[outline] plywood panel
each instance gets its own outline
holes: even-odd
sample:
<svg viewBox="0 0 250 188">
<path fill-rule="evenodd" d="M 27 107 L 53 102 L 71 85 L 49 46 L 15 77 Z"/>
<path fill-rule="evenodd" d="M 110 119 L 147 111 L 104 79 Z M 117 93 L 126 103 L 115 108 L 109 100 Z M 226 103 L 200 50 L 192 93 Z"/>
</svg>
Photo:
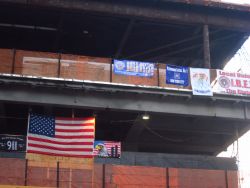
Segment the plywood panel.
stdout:
<svg viewBox="0 0 250 188">
<path fill-rule="evenodd" d="M 15 72 L 16 74 L 27 75 L 35 76 L 42 77 L 40 76 L 47 77 L 57 77 L 58 75 L 58 69 L 59 63 L 58 65 L 59 58 L 58 60 L 59 55 L 55 53 L 39 52 L 38 52 L 18 50 L 16 51 L 15 62 Z"/>
<path fill-rule="evenodd" d="M 13 54 L 13 50 L 7 49 L 0 49 L 0 73 L 6 73 L 10 74 L 12 72 L 13 56 L 14 52 Z"/>
<path fill-rule="evenodd" d="M 61 61 L 60 77 L 63 78 L 72 79 L 87 80 L 96 81 L 109 82 L 110 80 L 110 67 L 111 59 L 107 58 L 90 57 L 86 56 L 71 55 L 67 54 L 63 54 L 62 53 L 60 63 Z"/>
<path fill-rule="evenodd" d="M 24 185 L 25 179 L 25 160 L 8 158 L 0 158 L 0 184 L 11 185 Z"/>
</svg>

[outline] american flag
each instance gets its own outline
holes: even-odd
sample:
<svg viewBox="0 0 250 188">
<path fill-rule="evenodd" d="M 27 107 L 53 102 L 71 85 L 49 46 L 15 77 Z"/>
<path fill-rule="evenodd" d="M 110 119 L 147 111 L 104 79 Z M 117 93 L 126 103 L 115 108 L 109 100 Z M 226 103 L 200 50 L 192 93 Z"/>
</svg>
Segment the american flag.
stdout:
<svg viewBox="0 0 250 188">
<path fill-rule="evenodd" d="M 30 114 L 28 131 L 27 138 L 27 153 L 42 154 L 49 155 L 70 157 L 89 158 L 93 157 L 94 134 L 95 126 L 95 118 L 65 118 L 44 116 L 42 115 Z"/>
<path fill-rule="evenodd" d="M 120 158 L 121 156 L 121 142 L 107 141 L 95 141 L 94 144 L 94 155 L 96 156 L 103 157 L 116 158 Z"/>
</svg>

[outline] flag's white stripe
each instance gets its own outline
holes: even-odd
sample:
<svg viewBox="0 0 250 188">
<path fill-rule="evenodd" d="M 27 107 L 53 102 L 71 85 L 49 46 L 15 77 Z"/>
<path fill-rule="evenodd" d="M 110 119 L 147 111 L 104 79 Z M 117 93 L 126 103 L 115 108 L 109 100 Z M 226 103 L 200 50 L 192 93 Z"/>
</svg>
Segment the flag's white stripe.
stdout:
<svg viewBox="0 0 250 188">
<path fill-rule="evenodd" d="M 28 147 L 28 150 L 38 151 L 39 152 L 43 152 L 55 154 L 61 154 L 76 155 L 91 155 L 94 153 L 92 152 L 87 152 L 71 151 L 59 151 L 51 149 L 42 148 L 32 147 Z"/>
<path fill-rule="evenodd" d="M 83 130 L 90 129 L 94 129 L 94 126 L 65 126 L 55 125 L 56 130 L 57 129 L 72 130 Z"/>
<path fill-rule="evenodd" d="M 56 118 L 55 123 L 58 124 L 80 124 L 78 125 L 83 124 L 88 124 L 93 123 L 94 125 L 95 120 L 77 120 L 79 121 L 75 120 L 57 120 Z"/>
<path fill-rule="evenodd" d="M 82 136 L 87 135 L 85 136 L 94 135 L 94 132 L 72 132 L 74 133 L 66 132 L 56 132 L 55 135 L 58 136 Z"/>
<path fill-rule="evenodd" d="M 88 138 L 84 139 L 86 138 L 76 139 L 70 139 L 58 138 L 54 138 L 45 136 L 39 135 L 28 133 L 28 137 L 38 138 L 45 139 L 53 141 L 62 142 L 94 142 L 94 139 L 92 138 Z"/>
<path fill-rule="evenodd" d="M 106 147 L 117 147 L 115 146 L 120 147 L 122 146 L 118 145 L 109 145 L 105 144 Z"/>
<path fill-rule="evenodd" d="M 66 145 L 56 144 L 45 142 L 30 140 L 27 142 L 30 144 L 36 144 L 42 146 L 49 146 L 59 148 L 83 148 L 81 149 L 88 148 L 93 148 L 93 145 Z M 30 148 L 29 146 L 28 148 Z"/>
</svg>

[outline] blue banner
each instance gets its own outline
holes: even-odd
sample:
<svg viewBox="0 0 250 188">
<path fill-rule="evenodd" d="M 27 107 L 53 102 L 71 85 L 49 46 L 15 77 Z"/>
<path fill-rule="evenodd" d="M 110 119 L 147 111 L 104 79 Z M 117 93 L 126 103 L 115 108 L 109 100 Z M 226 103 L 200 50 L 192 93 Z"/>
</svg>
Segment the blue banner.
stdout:
<svg viewBox="0 0 250 188">
<path fill-rule="evenodd" d="M 154 74 L 154 65 L 153 63 L 145 62 L 134 61 L 124 60 L 114 60 L 114 73 L 118 74 L 134 76 L 148 77 L 152 77 Z"/>
<path fill-rule="evenodd" d="M 171 65 L 167 65 L 166 68 L 166 83 L 169 84 L 179 85 L 183 86 L 187 86 L 189 85 L 188 72 L 188 67 L 179 66 Z"/>
</svg>

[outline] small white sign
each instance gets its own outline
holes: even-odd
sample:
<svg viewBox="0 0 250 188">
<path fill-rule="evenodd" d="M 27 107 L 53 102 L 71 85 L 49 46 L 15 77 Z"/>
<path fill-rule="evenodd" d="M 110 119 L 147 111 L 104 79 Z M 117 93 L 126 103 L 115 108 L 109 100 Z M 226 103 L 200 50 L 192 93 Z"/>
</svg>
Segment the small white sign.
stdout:
<svg viewBox="0 0 250 188">
<path fill-rule="evenodd" d="M 194 68 L 190 68 L 190 76 L 192 88 L 193 94 L 194 95 L 209 96 L 213 96 L 213 94 L 210 82 L 210 74 L 209 69 Z"/>
</svg>

